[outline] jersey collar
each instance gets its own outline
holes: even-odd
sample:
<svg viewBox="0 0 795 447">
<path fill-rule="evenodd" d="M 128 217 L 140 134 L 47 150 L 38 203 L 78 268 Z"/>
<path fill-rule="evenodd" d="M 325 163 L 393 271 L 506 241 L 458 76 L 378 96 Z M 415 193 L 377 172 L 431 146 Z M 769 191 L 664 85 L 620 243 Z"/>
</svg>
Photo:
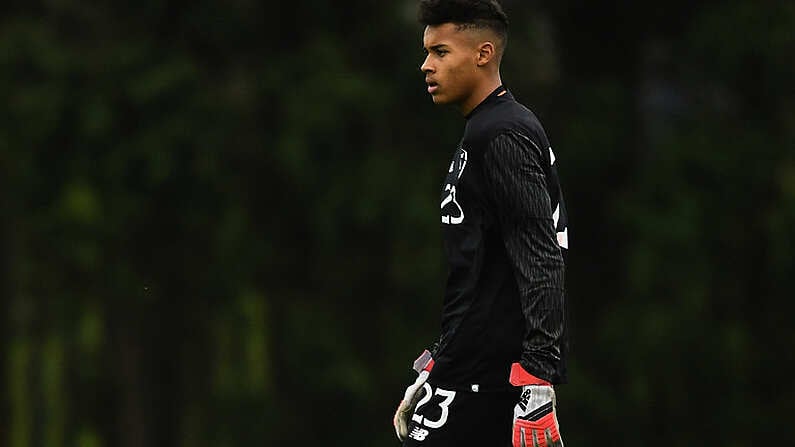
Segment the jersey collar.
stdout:
<svg viewBox="0 0 795 447">
<path fill-rule="evenodd" d="M 502 85 L 500 85 L 473 109 L 470 113 L 465 116 L 465 119 L 468 120 L 476 114 L 482 110 L 488 108 L 488 106 L 495 103 L 501 99 L 513 99 L 512 94 Z"/>
</svg>

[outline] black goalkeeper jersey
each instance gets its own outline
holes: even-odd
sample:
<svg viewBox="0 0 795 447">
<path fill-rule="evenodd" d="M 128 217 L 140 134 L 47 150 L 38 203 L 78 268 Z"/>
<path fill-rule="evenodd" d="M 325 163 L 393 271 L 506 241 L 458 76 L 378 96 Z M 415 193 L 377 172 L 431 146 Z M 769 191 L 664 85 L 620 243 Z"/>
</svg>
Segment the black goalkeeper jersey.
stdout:
<svg viewBox="0 0 795 447">
<path fill-rule="evenodd" d="M 565 382 L 564 321 L 564 266 L 562 248 L 567 248 L 567 219 L 555 165 L 555 158 L 542 126 L 532 112 L 517 102 L 503 86 L 491 94 L 467 116 L 464 134 L 454 154 L 442 189 L 441 220 L 449 271 L 443 305 L 440 340 L 432 350 L 435 363 L 429 379 L 434 384 L 452 389 L 481 391 L 507 389 L 511 364 L 518 361 L 529 374 L 554 384 Z"/>
</svg>

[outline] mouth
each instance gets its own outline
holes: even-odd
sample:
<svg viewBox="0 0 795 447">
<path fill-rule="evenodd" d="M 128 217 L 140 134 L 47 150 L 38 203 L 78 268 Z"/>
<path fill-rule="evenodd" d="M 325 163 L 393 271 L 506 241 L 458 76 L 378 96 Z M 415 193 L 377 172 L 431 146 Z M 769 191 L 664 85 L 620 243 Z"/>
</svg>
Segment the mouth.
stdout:
<svg viewBox="0 0 795 447">
<path fill-rule="evenodd" d="M 433 94 L 438 88 L 438 84 L 434 81 L 426 80 L 427 88 L 427 90 L 429 94 Z"/>
</svg>

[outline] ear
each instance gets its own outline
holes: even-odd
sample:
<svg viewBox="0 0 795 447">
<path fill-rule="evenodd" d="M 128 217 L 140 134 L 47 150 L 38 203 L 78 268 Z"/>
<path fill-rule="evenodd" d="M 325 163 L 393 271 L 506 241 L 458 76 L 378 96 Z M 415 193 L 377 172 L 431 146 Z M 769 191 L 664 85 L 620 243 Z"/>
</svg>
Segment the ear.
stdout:
<svg viewBox="0 0 795 447">
<path fill-rule="evenodd" d="M 477 63 L 479 67 L 485 66 L 487 64 L 495 57 L 496 53 L 495 45 L 491 41 L 487 41 L 480 44 L 478 48 Z"/>
</svg>

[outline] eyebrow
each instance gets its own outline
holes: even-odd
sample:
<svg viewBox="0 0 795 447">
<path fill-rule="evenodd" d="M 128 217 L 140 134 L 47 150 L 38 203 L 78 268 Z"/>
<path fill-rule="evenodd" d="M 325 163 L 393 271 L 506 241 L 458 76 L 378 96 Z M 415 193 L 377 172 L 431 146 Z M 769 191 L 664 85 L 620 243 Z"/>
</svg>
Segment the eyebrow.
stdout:
<svg viewBox="0 0 795 447">
<path fill-rule="evenodd" d="M 442 49 L 448 46 L 448 45 L 443 43 L 441 44 L 437 44 L 430 47 L 427 50 L 424 48 L 422 49 L 426 51 L 428 50 L 435 51 Z"/>
</svg>

